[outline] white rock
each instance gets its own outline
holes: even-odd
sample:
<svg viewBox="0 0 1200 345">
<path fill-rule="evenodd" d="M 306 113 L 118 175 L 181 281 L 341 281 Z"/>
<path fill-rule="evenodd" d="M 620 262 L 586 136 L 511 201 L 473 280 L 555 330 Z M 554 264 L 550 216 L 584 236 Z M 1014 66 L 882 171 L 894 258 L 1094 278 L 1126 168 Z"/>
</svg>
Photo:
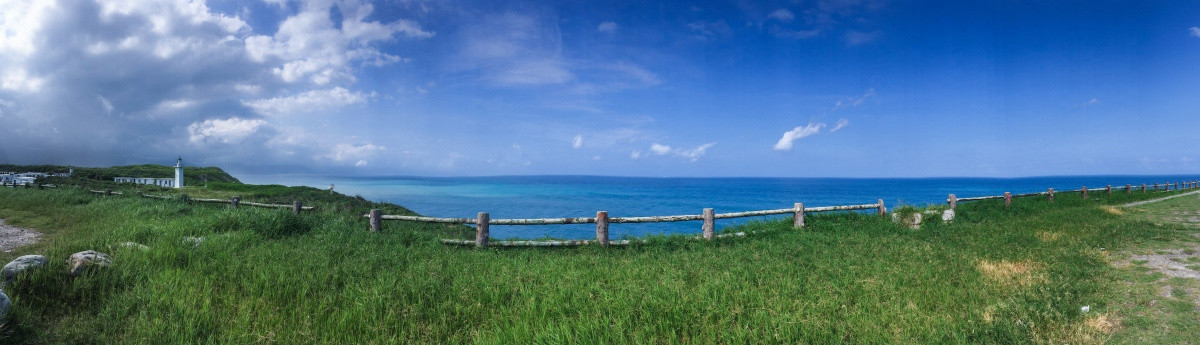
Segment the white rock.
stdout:
<svg viewBox="0 0 1200 345">
<path fill-rule="evenodd" d="M 1081 308 L 1081 312 L 1086 313 L 1090 311 L 1090 305 L 1086 305 L 1082 307 Z"/>
<path fill-rule="evenodd" d="M 112 262 L 111 257 L 107 254 L 90 250 L 78 252 L 70 256 L 67 262 L 71 265 L 70 274 L 73 275 L 77 275 L 85 269 L 89 267 L 108 267 Z"/>
<path fill-rule="evenodd" d="M 954 220 L 955 216 L 955 211 L 952 209 L 948 209 L 942 212 L 942 220 L 945 222 L 951 222 Z"/>
</svg>

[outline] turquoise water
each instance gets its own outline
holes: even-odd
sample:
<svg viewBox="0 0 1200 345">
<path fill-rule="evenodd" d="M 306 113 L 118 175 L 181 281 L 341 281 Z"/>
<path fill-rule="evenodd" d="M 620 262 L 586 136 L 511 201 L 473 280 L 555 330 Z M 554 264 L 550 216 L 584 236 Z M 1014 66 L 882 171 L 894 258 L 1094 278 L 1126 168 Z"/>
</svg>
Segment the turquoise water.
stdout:
<svg viewBox="0 0 1200 345">
<path fill-rule="evenodd" d="M 487 212 L 494 218 L 592 217 L 598 211 L 608 211 L 611 217 L 699 214 L 708 206 L 719 213 L 768 209 L 790 208 L 795 202 L 803 202 L 808 207 L 873 203 L 882 198 L 889 209 L 902 205 L 944 204 L 947 195 L 953 193 L 960 197 L 1038 192 L 1052 187 L 1058 190 L 1077 189 L 1085 185 L 1091 188 L 1132 184 L 1200 180 L 1200 175 L 1142 176 L 1070 176 L 1011 178 L 747 178 L 655 178 L 571 176 L 443 177 L 361 177 L 274 175 L 237 176 L 246 183 L 300 185 L 326 189 L 332 183 L 336 191 L 350 195 L 360 195 L 370 200 L 396 203 L 426 216 L 474 218 L 478 212 Z M 491 231 L 494 238 L 544 238 L 584 239 L 594 237 L 594 224 L 519 226 L 493 226 Z M 613 238 L 651 234 L 682 234 L 700 232 L 700 221 L 642 224 L 613 224 L 609 230 Z M 718 220 L 718 228 L 766 217 Z"/>
</svg>

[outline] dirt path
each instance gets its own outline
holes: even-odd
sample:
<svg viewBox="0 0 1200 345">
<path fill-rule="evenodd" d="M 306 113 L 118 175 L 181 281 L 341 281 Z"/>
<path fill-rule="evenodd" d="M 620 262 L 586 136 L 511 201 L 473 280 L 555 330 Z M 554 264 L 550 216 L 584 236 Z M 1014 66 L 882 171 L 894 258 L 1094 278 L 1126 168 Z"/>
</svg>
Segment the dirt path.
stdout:
<svg viewBox="0 0 1200 345">
<path fill-rule="evenodd" d="M 1110 263 L 1118 269 L 1113 273 L 1123 287 L 1114 300 L 1113 311 L 1123 328 L 1115 336 L 1114 343 L 1149 344 L 1196 344 L 1196 339 L 1200 339 L 1200 300 L 1200 196 L 1197 191 L 1173 196 L 1124 205 L 1119 209 L 1114 208 L 1110 211 L 1145 221 L 1147 226 L 1168 226 L 1175 235 L 1156 238 L 1147 238 L 1135 244 L 1128 250 L 1112 254 Z"/>
<path fill-rule="evenodd" d="M 1171 199 L 1195 194 L 1200 193 L 1200 189 L 1196 191 L 1194 191 L 1182 194 L 1176 195 L 1160 198 L 1142 201 L 1125 204 L 1119 207 L 1134 207 L 1147 204 L 1163 201 Z"/>
<path fill-rule="evenodd" d="M 5 252 L 10 252 L 19 247 L 35 243 L 39 240 L 41 233 L 34 230 L 12 226 L 4 224 L 4 220 L 0 218 L 0 251 Z"/>
</svg>

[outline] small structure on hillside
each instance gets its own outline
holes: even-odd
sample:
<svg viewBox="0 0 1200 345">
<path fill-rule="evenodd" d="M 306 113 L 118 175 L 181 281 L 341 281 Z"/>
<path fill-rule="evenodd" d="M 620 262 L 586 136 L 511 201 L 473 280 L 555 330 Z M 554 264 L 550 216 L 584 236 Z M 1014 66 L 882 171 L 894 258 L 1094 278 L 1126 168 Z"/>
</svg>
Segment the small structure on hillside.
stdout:
<svg viewBox="0 0 1200 345">
<path fill-rule="evenodd" d="M 170 188 L 181 188 L 183 185 L 183 171 L 182 158 L 179 157 L 175 166 L 174 178 L 161 178 L 139 177 L 115 177 L 113 182 L 122 183 L 147 184 Z"/>
<path fill-rule="evenodd" d="M 70 177 L 73 172 L 73 168 L 67 173 L 54 173 L 32 172 L 25 172 L 21 173 L 13 172 L 0 172 L 0 185 L 12 186 L 25 185 L 30 185 L 35 184 L 38 178 L 51 177 Z"/>
</svg>

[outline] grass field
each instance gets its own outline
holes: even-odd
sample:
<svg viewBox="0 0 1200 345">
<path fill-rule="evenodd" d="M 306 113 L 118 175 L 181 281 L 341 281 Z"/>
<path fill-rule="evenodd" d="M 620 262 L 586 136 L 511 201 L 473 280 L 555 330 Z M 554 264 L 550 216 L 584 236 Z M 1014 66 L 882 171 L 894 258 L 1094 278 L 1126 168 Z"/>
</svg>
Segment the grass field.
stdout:
<svg viewBox="0 0 1200 345">
<path fill-rule="evenodd" d="M 197 196 L 255 195 L 260 200 L 327 196 L 312 203 L 319 211 L 298 216 L 283 210 L 255 209 L 116 196 L 95 196 L 78 189 L 34 190 L 0 188 L 0 219 L 47 233 L 42 242 L 0 256 L 5 261 L 24 254 L 46 254 L 52 264 L 3 288 L 15 301 L 8 323 L 0 327 L 0 343 L 60 344 L 69 343 L 491 343 L 1102 343 L 1121 331 L 1119 314 L 1128 312 L 1112 302 L 1123 290 L 1123 272 L 1108 265 L 1110 253 L 1190 237 L 1178 226 L 1120 214 L 1104 207 L 1167 194 L 1102 195 L 1084 201 L 1077 194 L 1059 193 L 1053 205 L 1042 198 L 1019 198 L 1010 209 L 997 200 L 959 204 L 957 221 L 948 225 L 936 220 L 917 230 L 904 229 L 875 215 L 855 213 L 811 215 L 805 230 L 792 230 L 790 220 L 757 222 L 724 231 L 761 231 L 754 235 L 708 242 L 666 238 L 624 248 L 472 249 L 440 245 L 437 238 L 470 235 L 464 228 L 386 221 L 382 233 L 368 233 L 360 211 L 380 205 L 326 191 L 211 183 L 208 189 L 182 191 Z M 116 259 L 112 267 L 74 278 L 66 274 L 65 257 L 88 248 L 109 253 Z M 148 251 L 111 247 L 125 240 L 147 245 Z M 182 241 L 185 236 L 205 237 L 199 246 Z"/>
</svg>

